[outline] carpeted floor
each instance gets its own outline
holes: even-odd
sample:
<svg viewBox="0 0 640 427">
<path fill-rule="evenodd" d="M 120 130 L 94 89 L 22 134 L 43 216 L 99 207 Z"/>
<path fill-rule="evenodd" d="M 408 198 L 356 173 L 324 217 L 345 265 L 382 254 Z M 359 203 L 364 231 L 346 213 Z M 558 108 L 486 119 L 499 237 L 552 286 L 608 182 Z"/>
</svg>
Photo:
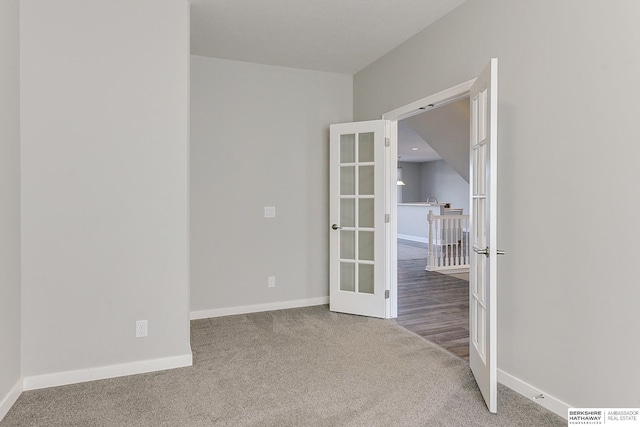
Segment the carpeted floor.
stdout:
<svg viewBox="0 0 640 427">
<path fill-rule="evenodd" d="M 394 321 L 331 313 L 326 306 L 311 307 L 192 321 L 192 345 L 195 361 L 192 367 L 25 392 L 0 424 L 4 427 L 13 426 L 508 426 L 564 426 L 567 422 L 505 387 L 499 388 L 499 414 L 488 414 L 467 363 L 397 325 Z"/>
</svg>

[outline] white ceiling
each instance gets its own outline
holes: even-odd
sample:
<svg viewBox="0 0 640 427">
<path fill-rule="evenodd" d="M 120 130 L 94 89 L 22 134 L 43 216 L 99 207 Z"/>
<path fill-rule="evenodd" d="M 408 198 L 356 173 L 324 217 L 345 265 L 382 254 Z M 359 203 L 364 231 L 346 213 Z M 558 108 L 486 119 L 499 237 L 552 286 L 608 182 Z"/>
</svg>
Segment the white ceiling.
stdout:
<svg viewBox="0 0 640 427">
<path fill-rule="evenodd" d="M 353 75 L 461 4 L 466 0 L 227 0 L 191 0 L 191 52 L 196 55 Z"/>
</svg>

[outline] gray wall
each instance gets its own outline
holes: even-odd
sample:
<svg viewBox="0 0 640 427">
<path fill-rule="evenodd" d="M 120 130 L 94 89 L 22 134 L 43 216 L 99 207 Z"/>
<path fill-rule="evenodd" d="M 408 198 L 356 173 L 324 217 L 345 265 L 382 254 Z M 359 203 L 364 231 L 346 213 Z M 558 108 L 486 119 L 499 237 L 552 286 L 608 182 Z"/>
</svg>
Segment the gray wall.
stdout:
<svg viewBox="0 0 640 427">
<path fill-rule="evenodd" d="M 3 0 L 0 4 L 0 403 L 18 382 L 21 376 L 20 347 L 20 189 L 19 98 L 19 0 Z M 4 409 L 0 407 L 0 420 Z"/>
<path fill-rule="evenodd" d="M 469 214 L 469 184 L 450 166 L 443 160 L 434 161 L 421 163 L 421 171 L 420 175 L 422 184 L 421 189 L 421 200 L 425 201 L 431 196 L 435 196 L 439 202 L 449 202 L 451 208 L 464 208 L 464 214 Z"/>
<path fill-rule="evenodd" d="M 25 377 L 177 356 L 190 357 L 189 327 L 188 238 L 188 152 L 189 6 L 185 0 L 115 0 L 95 2 L 80 0 L 30 0 L 21 2 L 22 286 L 22 329 L 23 373 Z M 135 339 L 135 320 L 149 321 L 149 337 Z"/>
<path fill-rule="evenodd" d="M 202 57 L 192 55 L 191 142 L 191 310 L 203 312 L 219 309 L 326 297 L 328 293 L 328 185 L 328 137 L 330 124 L 352 121 L 352 76 L 254 64 Z M 264 218 L 264 206 L 275 206 L 277 217 L 270 219 Z M 276 275 L 276 288 L 267 288 L 268 275 Z"/>
<path fill-rule="evenodd" d="M 405 184 L 402 188 L 402 203 L 407 203 L 425 201 L 421 199 L 422 190 L 421 167 L 421 163 L 405 162 L 398 162 L 398 166 L 402 168 L 402 179 Z"/>
<path fill-rule="evenodd" d="M 499 343 L 498 366 L 502 370 L 576 407 L 640 407 L 640 370 L 637 363 L 640 343 L 636 338 L 640 315 L 636 267 L 640 229 L 628 225 L 637 223 L 640 145 L 637 141 L 637 90 L 633 84 L 640 73 L 640 56 L 636 53 L 640 40 L 640 2 L 632 0 L 578 0 L 529 2 L 506 0 L 471 0 L 357 74 L 354 79 L 355 120 L 377 119 L 383 113 L 477 76 L 491 57 L 499 57 L 499 246 L 508 252 L 499 262 Z M 616 220 L 607 220 L 604 212 L 593 210 L 593 200 L 610 200 Z M 595 244 L 591 231 L 602 226 L 604 220 L 607 230 Z M 550 205 L 555 215 L 545 215 Z"/>
<path fill-rule="evenodd" d="M 467 182 L 469 182 L 469 164 L 470 152 L 469 148 L 470 132 L 470 99 L 466 97 L 459 100 L 426 112 L 406 119 L 406 123 L 439 154 L 441 158 Z"/>
<path fill-rule="evenodd" d="M 450 202 L 452 208 L 463 208 L 465 214 L 469 214 L 469 184 L 450 166 L 443 160 L 418 163 L 410 162 L 398 162 L 398 166 L 402 168 L 403 183 L 404 181 L 406 186 L 402 186 L 402 203 L 420 202 L 424 202 L 431 196 L 435 196 L 439 202 Z"/>
</svg>

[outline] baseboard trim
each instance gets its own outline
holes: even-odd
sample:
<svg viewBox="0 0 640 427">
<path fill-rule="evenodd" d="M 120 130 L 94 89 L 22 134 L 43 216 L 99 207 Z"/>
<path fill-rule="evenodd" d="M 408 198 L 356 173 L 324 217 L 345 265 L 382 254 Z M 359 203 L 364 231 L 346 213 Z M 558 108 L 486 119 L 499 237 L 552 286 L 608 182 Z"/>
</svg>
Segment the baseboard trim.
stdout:
<svg viewBox="0 0 640 427">
<path fill-rule="evenodd" d="M 23 382 L 21 378 L 20 378 L 5 397 L 0 400 L 0 421 L 4 418 L 11 408 L 15 403 L 21 394 L 23 390 Z"/>
<path fill-rule="evenodd" d="M 462 267 L 455 266 L 445 267 L 437 267 L 439 266 L 434 267 L 426 266 L 424 271 L 436 272 L 444 274 L 452 274 L 469 273 L 470 271 L 470 266 Z"/>
<path fill-rule="evenodd" d="M 91 368 L 25 377 L 22 383 L 22 387 L 25 391 L 65 385 L 97 380 L 145 373 L 189 366 L 193 365 L 193 358 L 191 353 L 177 356 L 148 360 L 127 363 L 94 368 Z"/>
<path fill-rule="evenodd" d="M 428 239 L 427 237 L 423 237 L 415 236 L 411 235 L 397 234 L 397 238 L 400 239 L 406 240 L 423 243 L 429 243 Z"/>
<path fill-rule="evenodd" d="M 500 369 L 498 369 L 498 382 L 499 382 L 543 407 L 555 413 L 565 419 L 567 419 L 568 414 L 568 410 L 571 406 L 564 402 L 519 379 L 512 375 L 507 373 Z"/>
<path fill-rule="evenodd" d="M 191 311 L 190 316 L 191 320 L 225 316 L 278 310 L 304 307 L 327 304 L 329 303 L 329 296 L 321 297 L 288 301 L 242 306 L 196 311 Z"/>
</svg>

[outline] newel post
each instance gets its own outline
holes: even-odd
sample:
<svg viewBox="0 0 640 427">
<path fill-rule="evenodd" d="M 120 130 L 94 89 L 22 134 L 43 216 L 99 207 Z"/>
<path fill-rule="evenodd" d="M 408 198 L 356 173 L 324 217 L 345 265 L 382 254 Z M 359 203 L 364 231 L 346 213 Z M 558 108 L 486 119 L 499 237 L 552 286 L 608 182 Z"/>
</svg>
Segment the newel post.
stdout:
<svg viewBox="0 0 640 427">
<path fill-rule="evenodd" d="M 427 218 L 429 224 L 428 237 L 428 256 L 427 267 L 435 267 L 434 241 L 433 226 L 434 219 L 435 221 L 435 216 L 432 210 L 429 211 Z"/>
</svg>

